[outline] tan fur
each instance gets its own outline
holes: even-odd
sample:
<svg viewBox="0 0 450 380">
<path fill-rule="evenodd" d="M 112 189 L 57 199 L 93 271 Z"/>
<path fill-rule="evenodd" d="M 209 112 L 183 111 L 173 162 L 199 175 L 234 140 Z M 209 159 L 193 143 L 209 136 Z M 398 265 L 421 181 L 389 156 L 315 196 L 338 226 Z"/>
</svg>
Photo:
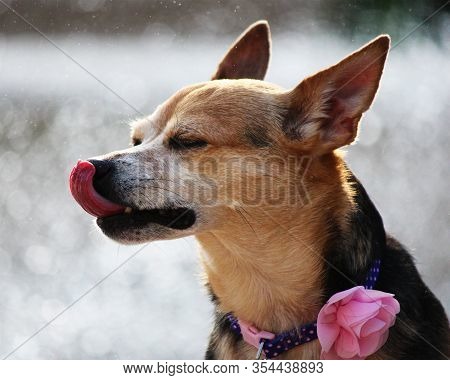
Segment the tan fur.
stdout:
<svg viewBox="0 0 450 380">
<path fill-rule="evenodd" d="M 323 263 L 319 253 L 324 252 L 329 232 L 322 229 L 328 218 L 348 214 L 345 209 L 352 206 L 345 188 L 339 185 L 340 173 L 337 166 L 331 168 L 327 160 L 334 161 L 339 166 L 339 158 L 335 156 L 327 158 L 325 164 L 318 159 L 311 164 L 307 181 L 307 186 L 312 203 L 304 207 L 300 206 L 287 209 L 283 206 L 247 208 L 254 231 L 248 226 L 243 225 L 241 217 L 231 208 L 223 218 L 228 222 L 215 230 L 197 235 L 202 249 L 203 260 L 208 279 L 224 310 L 233 310 L 242 318 L 253 322 L 262 329 L 279 332 L 291 327 L 314 319 L 321 306 L 321 280 Z M 345 227 L 345 219 L 341 218 L 342 227 Z M 277 309 L 277 316 L 272 313 L 273 309 Z"/>
<path fill-rule="evenodd" d="M 247 209 L 254 230 L 243 224 L 239 215 L 230 209 L 224 217 L 228 222 L 216 230 L 196 235 L 201 247 L 201 256 L 207 279 L 219 301 L 219 307 L 225 312 L 231 310 L 242 319 L 252 321 L 258 328 L 278 333 L 315 319 L 322 305 L 322 293 L 323 259 L 321 255 L 329 239 L 328 232 L 322 228 L 330 217 L 340 219 L 344 230 L 346 222 L 344 216 L 352 206 L 346 186 L 339 185 L 341 176 L 340 157 L 333 155 L 323 161 L 318 159 L 313 162 L 307 180 L 307 185 L 311 198 L 311 205 L 304 207 L 293 207 L 289 209 L 281 207 Z M 307 344 L 290 351 L 282 358 L 318 358 L 316 344 Z M 250 349 L 249 358 L 253 359 L 256 350 Z"/>
<path fill-rule="evenodd" d="M 217 298 L 220 309 L 252 323 L 258 328 L 277 333 L 316 319 L 323 302 L 323 286 L 324 272 L 323 255 L 330 240 L 329 220 L 334 219 L 344 231 L 348 228 L 346 217 L 354 207 L 341 152 L 334 149 L 352 142 L 356 136 L 358 124 L 362 114 L 369 106 L 375 94 L 387 49 L 386 39 L 380 39 L 350 56 L 339 64 L 308 78 L 293 90 L 287 91 L 268 83 L 248 79 L 211 81 L 182 89 L 160 107 L 149 120 L 138 123 L 134 128 L 134 137 L 167 144 L 171 137 L 181 135 L 190 139 L 201 139 L 209 144 L 202 150 L 184 152 L 181 161 L 189 177 L 196 179 L 200 187 L 202 175 L 218 184 L 217 203 L 199 210 L 200 218 L 206 224 L 194 231 L 201 248 L 200 253 L 206 279 Z M 264 178 L 271 172 L 243 172 L 239 165 L 230 169 L 229 162 L 236 158 L 272 158 L 301 157 L 307 153 L 310 158 L 308 170 L 300 183 L 291 167 L 281 171 L 273 182 L 274 188 L 293 184 L 305 190 L 309 201 L 290 204 L 288 199 L 273 205 L 262 202 L 256 207 L 246 205 L 240 198 L 240 187 L 244 181 L 253 180 L 255 185 L 250 188 L 258 197 Z M 222 359 L 254 358 L 256 350 L 242 341 L 236 352 L 225 337 L 217 345 L 216 354 Z M 281 357 L 287 359 L 311 359 L 319 357 L 320 349 L 317 341 L 291 350 Z M 359 88 L 355 80 L 369 83 L 367 90 L 354 99 L 342 87 L 346 81 Z M 257 148 L 245 139 L 247 130 L 258 131 L 266 137 L 268 144 Z M 354 72 L 361 68 L 361 56 L 363 66 L 378 58 L 374 68 L 363 75 Z M 215 172 L 200 164 L 209 157 L 213 157 L 218 166 Z"/>
<path fill-rule="evenodd" d="M 386 235 L 381 217 L 357 178 L 346 168 L 340 148 L 355 141 L 360 121 L 375 97 L 389 47 L 389 36 L 380 36 L 337 64 L 308 77 L 289 91 L 263 81 L 270 57 L 270 34 L 267 22 L 261 21 L 250 26 L 225 55 L 210 81 L 183 88 L 158 107 L 153 114 L 132 124 L 132 147 L 89 159 L 96 171 L 89 191 L 81 197 L 77 188 L 74 195 L 83 207 L 97 216 L 97 224 L 106 236 L 125 244 L 144 243 L 193 235 L 198 239 L 205 281 L 215 304 L 215 322 L 206 353 L 207 359 L 255 359 L 256 348 L 247 343 L 231 329 L 228 312 L 258 329 L 278 333 L 315 321 L 326 299 L 334 293 L 362 283 L 374 259 L 382 259 L 383 266 L 376 285 L 378 289 L 395 293 L 403 307 L 398 317 L 409 323 L 395 324 L 385 345 L 371 359 L 402 358 L 437 358 L 436 353 L 423 346 L 426 339 L 413 335 L 420 330 L 439 354 L 448 350 L 448 321 L 441 305 L 421 280 L 407 251 L 393 238 Z M 279 354 L 278 359 L 320 359 L 320 341 L 315 340 Z M 117 204 L 117 214 L 110 215 L 101 196 Z M 87 163 L 80 162 L 74 170 L 80 176 Z"/>
</svg>

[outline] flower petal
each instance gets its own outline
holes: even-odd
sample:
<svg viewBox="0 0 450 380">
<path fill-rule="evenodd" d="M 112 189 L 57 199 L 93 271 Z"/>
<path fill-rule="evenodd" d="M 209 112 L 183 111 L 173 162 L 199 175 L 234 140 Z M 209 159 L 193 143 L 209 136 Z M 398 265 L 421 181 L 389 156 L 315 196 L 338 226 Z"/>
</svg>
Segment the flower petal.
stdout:
<svg viewBox="0 0 450 380">
<path fill-rule="evenodd" d="M 320 318 L 323 324 L 324 323 L 335 323 L 336 321 L 336 311 L 337 309 L 335 304 L 325 304 L 322 308 L 319 313 L 318 319 Z"/>
<path fill-rule="evenodd" d="M 349 359 L 359 354 L 359 346 L 358 341 L 355 335 L 351 332 L 345 329 L 341 329 L 339 336 L 336 341 L 335 348 L 337 355 L 344 359 Z"/>
<path fill-rule="evenodd" d="M 387 307 L 384 307 L 382 306 L 379 311 L 378 315 L 377 316 L 378 319 L 382 320 L 387 323 L 388 327 L 390 327 L 394 325 L 396 319 L 396 315 L 393 312 L 393 310 Z"/>
<path fill-rule="evenodd" d="M 339 325 L 332 323 L 329 324 L 325 323 L 321 323 L 318 318 L 317 327 L 317 335 L 323 350 L 328 352 L 332 347 L 336 340 L 339 334 L 340 330 Z"/>
<path fill-rule="evenodd" d="M 319 313 L 317 324 L 317 332 L 322 348 L 321 358 L 326 359 L 363 359 L 371 355 L 384 345 L 388 338 L 389 328 L 395 323 L 396 315 L 400 310 L 400 305 L 394 298 L 392 294 L 374 290 L 367 290 L 360 286 L 333 295 Z"/>
<path fill-rule="evenodd" d="M 379 350 L 386 342 L 389 334 L 389 330 L 387 330 L 382 334 L 375 333 L 363 338 L 361 338 L 359 342 L 360 352 L 360 356 L 365 357 L 369 356 L 373 354 Z"/>
<path fill-rule="evenodd" d="M 335 303 L 339 301 L 343 301 L 344 304 L 349 301 L 352 297 L 353 293 L 357 292 L 358 290 L 363 289 L 364 291 L 364 287 L 360 286 L 359 286 L 352 288 L 345 291 L 339 292 L 333 295 L 327 302 L 327 304 L 331 304 Z"/>
<path fill-rule="evenodd" d="M 376 303 L 366 303 L 358 302 L 353 300 L 344 305 L 338 308 L 337 315 L 337 319 L 338 323 L 342 326 L 348 326 L 350 327 L 359 323 L 362 321 L 366 321 L 369 319 L 374 317 L 378 314 L 380 306 Z"/>
<path fill-rule="evenodd" d="M 320 357 L 321 360 L 338 360 L 343 359 L 339 356 L 338 356 L 334 349 L 333 349 L 328 352 L 322 350 Z"/>
<path fill-rule="evenodd" d="M 375 302 L 388 297 L 392 298 L 394 294 L 387 293 L 382 291 L 370 289 L 364 289 L 363 287 L 359 287 L 363 289 L 360 289 L 356 292 L 355 293 L 353 298 L 358 301 L 363 302 Z"/>
<path fill-rule="evenodd" d="M 369 320 L 362 326 L 359 336 L 362 338 L 364 338 L 370 335 L 375 333 L 382 334 L 386 330 L 388 326 L 386 322 L 381 320 L 377 318 L 373 318 Z"/>
<path fill-rule="evenodd" d="M 400 312 L 400 305 L 398 301 L 392 296 L 393 297 L 386 297 L 381 300 L 382 302 L 383 308 L 388 311 L 394 316 Z"/>
<path fill-rule="evenodd" d="M 364 325 L 367 321 L 363 320 L 356 324 L 353 324 L 351 327 L 351 328 L 355 335 L 359 338 L 360 338 L 361 330 Z"/>
</svg>

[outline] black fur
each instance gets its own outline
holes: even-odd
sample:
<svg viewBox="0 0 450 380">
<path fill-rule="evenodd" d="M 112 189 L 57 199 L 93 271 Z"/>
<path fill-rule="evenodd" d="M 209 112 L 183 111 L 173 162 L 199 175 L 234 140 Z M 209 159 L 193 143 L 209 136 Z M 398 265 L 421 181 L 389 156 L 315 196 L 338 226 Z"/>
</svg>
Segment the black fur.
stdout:
<svg viewBox="0 0 450 380">
<path fill-rule="evenodd" d="M 326 269 L 327 274 L 326 279 L 326 284 L 325 301 L 333 294 L 339 291 L 345 290 L 363 282 L 368 271 L 374 260 L 378 258 L 383 259 L 383 253 L 386 249 L 386 236 L 382 219 L 363 187 L 353 175 L 348 179 L 355 191 L 355 202 L 358 206 L 356 211 L 349 217 L 350 232 L 341 231 L 338 226 L 334 221 L 330 221 L 333 226 L 331 244 L 325 256 L 327 262 Z"/>
<path fill-rule="evenodd" d="M 217 297 L 214 293 L 210 285 L 206 283 L 206 287 L 210 296 L 210 299 L 213 303 L 215 307 L 214 326 L 210 336 L 209 343 L 205 355 L 205 360 L 215 360 L 220 358 L 216 357 L 216 348 L 220 340 L 227 339 L 230 344 L 235 345 L 242 341 L 242 337 L 235 333 L 231 329 L 231 323 L 227 318 L 225 313 L 221 312 L 218 307 L 218 301 Z"/>
<path fill-rule="evenodd" d="M 446 359 L 449 354 L 449 323 L 444 310 L 442 306 L 422 280 L 414 264 L 412 257 L 402 245 L 393 238 L 386 235 L 381 217 L 363 187 L 354 176 L 350 179 L 356 191 L 355 199 L 359 209 L 351 216 L 351 234 L 345 234 L 337 228 L 335 238 L 325 257 L 331 265 L 326 265 L 326 292 L 324 302 L 333 294 L 362 283 L 371 264 L 375 258 L 381 258 L 381 268 L 379 277 L 375 289 L 394 294 L 401 306 L 401 310 L 397 318 L 396 324 L 391 328 L 389 338 L 383 349 L 388 357 L 400 359 Z"/>
</svg>

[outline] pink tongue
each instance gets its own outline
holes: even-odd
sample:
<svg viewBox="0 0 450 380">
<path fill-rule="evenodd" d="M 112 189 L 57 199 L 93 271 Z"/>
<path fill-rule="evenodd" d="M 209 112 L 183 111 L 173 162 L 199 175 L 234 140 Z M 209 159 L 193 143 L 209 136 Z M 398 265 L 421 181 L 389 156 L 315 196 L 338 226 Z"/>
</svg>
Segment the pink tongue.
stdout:
<svg viewBox="0 0 450 380">
<path fill-rule="evenodd" d="M 70 189 L 74 198 L 86 212 L 96 217 L 104 217 L 119 214 L 124 212 L 125 207 L 112 202 L 100 195 L 95 189 L 93 185 L 93 179 L 95 172 L 95 168 L 93 164 L 87 161 L 83 161 L 79 160 L 70 175 Z"/>
</svg>

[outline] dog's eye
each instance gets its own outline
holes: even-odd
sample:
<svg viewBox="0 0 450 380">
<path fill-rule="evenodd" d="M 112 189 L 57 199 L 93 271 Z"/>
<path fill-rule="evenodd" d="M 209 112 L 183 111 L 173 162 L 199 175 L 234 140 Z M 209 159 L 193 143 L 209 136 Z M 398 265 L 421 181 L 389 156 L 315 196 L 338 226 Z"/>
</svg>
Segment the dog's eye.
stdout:
<svg viewBox="0 0 450 380">
<path fill-rule="evenodd" d="M 187 139 L 174 136 L 176 137 L 170 137 L 168 144 L 171 149 L 178 150 L 183 150 L 199 148 L 203 147 L 207 145 L 207 142 L 204 141 L 199 139 Z"/>
<path fill-rule="evenodd" d="M 133 138 L 131 144 L 133 146 L 137 146 L 141 144 L 142 142 L 142 140 L 138 138 Z"/>
</svg>

